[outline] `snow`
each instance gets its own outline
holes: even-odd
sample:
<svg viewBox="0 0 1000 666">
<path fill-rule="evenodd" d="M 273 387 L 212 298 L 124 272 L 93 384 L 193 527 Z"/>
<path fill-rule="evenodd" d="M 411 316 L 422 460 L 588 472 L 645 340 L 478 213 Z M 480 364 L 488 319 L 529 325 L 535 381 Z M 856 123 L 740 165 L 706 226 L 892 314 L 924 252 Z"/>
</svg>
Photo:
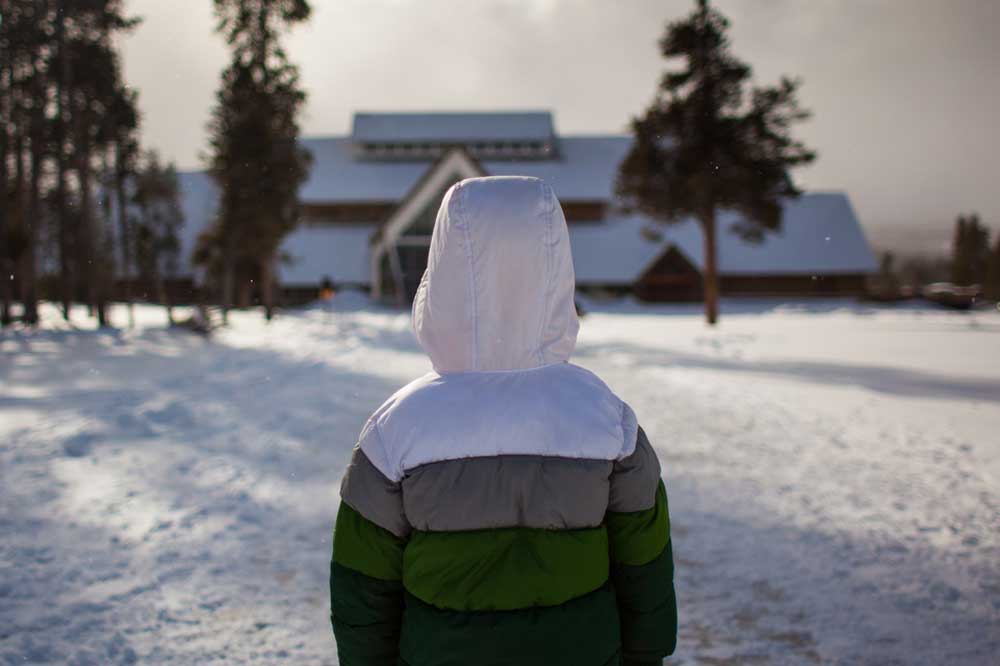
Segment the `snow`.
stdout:
<svg viewBox="0 0 1000 666">
<path fill-rule="evenodd" d="M 724 301 L 721 325 L 707 329 L 696 306 L 641 306 L 629 302 L 587 303 L 576 361 L 600 374 L 635 410 L 660 456 L 671 504 L 681 622 L 679 652 L 669 663 L 991 664 L 1000 650 L 1000 370 L 1000 313 L 959 313 L 922 308 L 869 308 L 842 301 Z M 248 663 L 335 664 L 326 579 L 338 483 L 364 419 L 393 389 L 430 368 L 413 340 L 406 313 L 372 307 L 359 295 L 344 291 L 331 310 L 315 308 L 283 314 L 267 325 L 258 312 L 234 313 L 232 326 L 210 340 L 166 327 L 162 309 L 139 306 L 135 331 L 97 332 L 78 308 L 71 326 L 60 323 L 54 307 L 43 306 L 45 330 L 4 332 L 0 346 L 0 664 Z"/>
</svg>

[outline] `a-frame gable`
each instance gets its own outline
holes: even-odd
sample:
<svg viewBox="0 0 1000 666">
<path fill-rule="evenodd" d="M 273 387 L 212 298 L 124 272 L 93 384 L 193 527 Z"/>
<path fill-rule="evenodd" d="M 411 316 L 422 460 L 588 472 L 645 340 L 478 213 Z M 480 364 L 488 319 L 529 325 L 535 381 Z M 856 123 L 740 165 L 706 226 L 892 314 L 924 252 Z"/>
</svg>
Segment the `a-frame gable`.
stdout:
<svg viewBox="0 0 1000 666">
<path fill-rule="evenodd" d="M 432 207 L 431 215 L 436 214 L 436 209 L 446 189 L 459 180 L 488 175 L 479 162 L 460 146 L 446 152 L 428 168 L 403 199 L 386 222 L 372 238 L 371 266 L 372 292 L 376 298 L 382 297 L 385 289 L 382 266 L 387 258 L 398 301 L 402 299 L 406 284 L 405 271 L 400 258 L 400 243 L 411 247 L 411 255 L 413 246 L 429 246 L 432 223 L 426 224 L 427 211 Z M 427 228 L 418 230 L 417 234 L 410 236 L 407 232 L 422 219 Z"/>
<path fill-rule="evenodd" d="M 487 175 L 478 161 L 462 148 L 458 147 L 448 151 L 432 164 L 410 190 L 380 230 L 379 244 L 394 243 L 417 218 L 426 207 L 434 203 L 433 199 L 452 183 L 467 178 L 481 177 Z"/>
</svg>

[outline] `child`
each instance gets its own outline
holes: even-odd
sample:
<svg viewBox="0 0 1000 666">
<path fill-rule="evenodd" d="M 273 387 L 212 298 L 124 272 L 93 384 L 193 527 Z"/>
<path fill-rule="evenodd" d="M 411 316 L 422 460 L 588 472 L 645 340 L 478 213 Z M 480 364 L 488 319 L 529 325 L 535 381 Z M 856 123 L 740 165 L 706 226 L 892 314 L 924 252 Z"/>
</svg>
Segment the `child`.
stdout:
<svg viewBox="0 0 1000 666">
<path fill-rule="evenodd" d="M 412 307 L 415 335 L 433 363 L 434 371 L 399 390 L 366 423 L 342 483 L 331 565 L 332 622 L 342 666 L 406 665 L 411 666 L 588 666 L 658 664 L 674 650 L 677 623 L 667 501 L 657 458 L 632 412 L 597 376 L 568 362 L 579 328 L 574 302 L 574 275 L 566 222 L 552 189 L 534 177 L 493 177 L 464 180 L 445 193 L 435 224 L 427 267 Z"/>
</svg>

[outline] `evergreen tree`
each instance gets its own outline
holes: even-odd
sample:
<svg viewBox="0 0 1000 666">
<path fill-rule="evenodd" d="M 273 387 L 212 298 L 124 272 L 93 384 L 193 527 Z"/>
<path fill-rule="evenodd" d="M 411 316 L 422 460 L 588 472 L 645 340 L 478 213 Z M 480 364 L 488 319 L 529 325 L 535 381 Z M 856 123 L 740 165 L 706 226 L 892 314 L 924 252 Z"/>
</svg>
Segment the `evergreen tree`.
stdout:
<svg viewBox="0 0 1000 666">
<path fill-rule="evenodd" d="M 162 166 L 156 151 L 148 151 L 144 162 L 135 174 L 132 201 L 137 212 L 134 233 L 134 257 L 130 262 L 135 264 L 142 280 L 153 285 L 159 301 L 165 305 L 169 322 L 173 325 L 172 300 L 163 280 L 175 278 L 178 268 L 180 245 L 179 231 L 184 222 L 177 176 L 173 165 Z"/>
<path fill-rule="evenodd" d="M 0 326 L 6 326 L 13 322 L 12 308 L 13 288 L 11 277 L 16 259 L 13 249 L 16 231 L 19 224 L 17 213 L 20 205 L 19 194 L 14 187 L 15 182 L 10 179 L 8 160 L 13 147 L 16 107 L 13 99 L 15 88 L 14 60 L 17 47 L 16 20 L 10 0 L 3 0 L 0 4 L 0 299 Z"/>
<path fill-rule="evenodd" d="M 138 21 L 124 16 L 121 0 L 77 0 L 69 5 L 75 9 L 72 17 L 74 30 L 65 44 L 66 56 L 69 60 L 70 84 L 67 100 L 71 119 L 69 130 L 72 146 L 72 159 L 76 176 L 80 224 L 76 231 L 79 272 L 88 304 L 94 308 L 101 326 L 110 325 L 107 309 L 114 278 L 114 246 L 106 242 L 113 232 L 99 223 L 95 208 L 95 161 L 113 145 L 118 135 L 120 123 L 134 123 L 134 118 L 125 118 L 115 114 L 125 94 L 118 55 L 112 40 L 116 33 L 134 28 Z"/>
<path fill-rule="evenodd" d="M 689 216 L 698 221 L 703 231 L 704 247 L 703 287 L 707 322 L 714 324 L 718 318 L 717 211 L 724 208 L 740 212 L 743 221 L 734 229 L 747 241 L 761 241 L 765 232 L 780 229 L 783 200 L 800 194 L 789 174 L 789 168 L 810 163 L 816 155 L 791 136 L 791 126 L 810 115 L 799 107 L 796 97 L 799 83 L 784 77 L 777 87 L 749 87 L 751 68 L 731 54 L 727 34 L 729 21 L 705 0 L 698 0 L 695 10 L 686 18 L 669 24 L 659 46 L 665 59 L 679 61 L 680 68 L 668 70 L 662 78 L 656 100 L 633 124 L 634 142 L 620 169 L 616 190 L 627 206 L 669 224 Z"/>
<path fill-rule="evenodd" d="M 118 273 L 121 277 L 124 301 L 127 305 L 130 328 L 134 327 L 134 309 L 132 300 L 131 283 L 134 276 L 134 263 L 132 218 L 128 206 L 128 184 L 137 175 L 139 114 L 137 107 L 137 94 L 119 84 L 107 115 L 113 166 L 109 174 L 108 213 L 114 207 L 117 223 L 117 235 L 120 253 Z"/>
<path fill-rule="evenodd" d="M 989 233 L 987 229 L 981 225 L 978 215 L 972 214 L 967 217 L 962 215 L 957 218 L 952 248 L 951 281 L 958 285 L 985 284 L 987 277 L 987 272 L 990 260 Z"/>
<path fill-rule="evenodd" d="M 111 254 L 103 255 L 106 237 L 95 210 L 95 171 L 112 134 L 109 112 L 123 86 L 113 36 L 133 27 L 138 21 L 124 16 L 122 0 L 0 0 L 0 180 L 3 184 L 0 230 L 16 233 L 22 252 L 13 260 L 18 274 L 26 322 L 37 322 L 36 257 L 43 241 L 40 226 L 45 223 L 57 228 L 59 276 L 58 294 L 65 317 L 80 287 L 104 325 L 107 321 L 104 304 L 110 291 Z M 19 220 L 16 229 L 9 222 Z"/>
<path fill-rule="evenodd" d="M 880 268 L 877 281 L 878 287 L 884 295 L 895 295 L 899 293 L 900 287 L 900 281 L 896 269 L 896 256 L 891 252 L 886 251 L 881 254 L 880 259 Z"/>
<path fill-rule="evenodd" d="M 306 96 L 299 88 L 297 68 L 289 62 L 279 42 L 280 31 L 307 19 L 311 10 L 307 0 L 214 0 L 219 29 L 232 49 L 233 60 L 224 73 L 210 125 L 212 153 L 211 172 L 221 191 L 220 206 L 215 228 L 201 238 L 202 243 L 218 243 L 214 252 L 203 247 L 198 256 L 222 256 L 222 300 L 224 315 L 232 303 L 238 265 L 248 261 L 256 267 L 266 318 L 272 318 L 274 265 L 281 241 L 294 227 L 298 217 L 298 188 L 308 175 L 310 156 L 298 143 L 297 116 Z"/>
<path fill-rule="evenodd" d="M 22 318 L 27 324 L 37 323 L 35 284 L 35 254 L 37 211 L 31 206 L 38 201 L 39 171 L 37 167 L 43 142 L 39 120 L 46 99 L 38 87 L 44 77 L 40 67 L 46 35 L 44 29 L 44 15 L 46 3 L 42 0 L 0 0 L 0 245 L 0 266 L 2 302 L 0 320 L 5 324 L 12 322 L 13 276 L 17 275 L 24 307 Z"/>
<path fill-rule="evenodd" d="M 1000 301 L 1000 232 L 998 232 L 990 255 L 986 281 L 984 286 L 986 298 L 996 301 Z"/>
</svg>

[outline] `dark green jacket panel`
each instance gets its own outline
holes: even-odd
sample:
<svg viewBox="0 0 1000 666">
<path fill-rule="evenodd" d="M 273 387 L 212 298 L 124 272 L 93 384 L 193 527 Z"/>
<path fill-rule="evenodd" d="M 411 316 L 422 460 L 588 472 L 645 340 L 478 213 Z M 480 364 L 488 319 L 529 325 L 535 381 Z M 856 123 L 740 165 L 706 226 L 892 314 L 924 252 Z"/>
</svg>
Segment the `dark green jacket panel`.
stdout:
<svg viewBox="0 0 1000 666">
<path fill-rule="evenodd" d="M 330 578 L 331 618 L 341 666 L 393 666 L 397 663 L 403 604 L 402 561 L 406 541 L 368 520 L 343 500 L 338 513 L 334 534 Z"/>
<path fill-rule="evenodd" d="M 651 562 L 641 566 L 619 565 L 612 567 L 612 575 L 620 616 L 624 664 L 658 663 L 675 650 L 678 624 L 677 607 L 673 579 L 673 567 L 672 548 L 669 542 L 661 554 Z"/>
<path fill-rule="evenodd" d="M 332 561 L 330 575 L 331 619 L 341 666 L 396 666 L 399 655 L 399 643 L 403 605 L 403 589 L 401 581 L 386 581 L 370 577 Z"/>
<path fill-rule="evenodd" d="M 400 651 L 401 663 L 410 666 L 590 666 L 617 665 L 621 641 L 616 600 L 610 584 L 605 584 L 595 591 L 557 606 L 531 608 L 507 611 L 451 611 L 434 608 L 406 592 Z"/>
<path fill-rule="evenodd" d="M 674 653 L 678 623 L 675 591 L 673 581 L 674 570 L 669 527 L 669 513 L 665 489 L 661 480 L 656 490 L 655 504 L 651 509 L 629 513 L 608 513 L 607 520 L 611 551 L 611 578 L 616 594 L 621 623 L 622 648 L 624 664 L 658 664 L 662 658 Z"/>
</svg>

